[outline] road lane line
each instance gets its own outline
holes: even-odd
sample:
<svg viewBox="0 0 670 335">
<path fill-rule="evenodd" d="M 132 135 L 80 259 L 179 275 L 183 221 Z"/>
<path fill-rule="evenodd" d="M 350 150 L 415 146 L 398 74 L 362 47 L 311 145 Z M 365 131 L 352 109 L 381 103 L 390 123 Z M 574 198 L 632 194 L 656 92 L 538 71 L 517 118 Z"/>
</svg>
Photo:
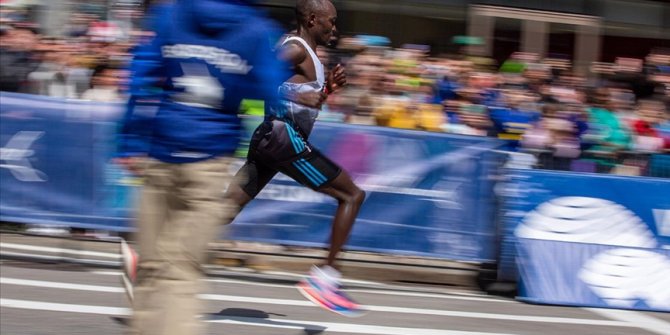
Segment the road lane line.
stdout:
<svg viewBox="0 0 670 335">
<path fill-rule="evenodd" d="M 130 309 L 126 308 L 100 306 L 86 305 L 70 304 L 54 303 L 38 301 L 21 300 L 0 298 L 0 306 L 2 307 L 20 309 L 37 310 L 63 312 L 68 312 L 90 314 L 96 314 L 118 316 L 127 316 L 131 314 Z"/>
<path fill-rule="evenodd" d="M 113 267 L 121 267 L 121 261 L 98 260 L 94 259 L 89 259 L 66 257 L 61 256 L 45 255 L 32 254 L 6 251 L 0 251 L 0 257 L 5 258 L 9 258 L 30 259 L 33 261 L 38 261 L 61 262 L 65 261 L 71 263 L 86 265 L 98 266 Z"/>
<path fill-rule="evenodd" d="M 49 247 L 26 245 L 22 244 L 8 243 L 0 243 L 0 248 L 12 249 L 30 251 L 38 251 L 51 253 L 68 254 L 80 255 L 100 257 L 105 258 L 120 259 L 120 254 L 100 252 L 81 250 L 61 248 Z"/>
<path fill-rule="evenodd" d="M 123 272 L 122 271 L 118 271 L 110 270 L 112 271 L 98 270 L 92 270 L 94 271 L 89 271 L 89 273 L 98 275 L 113 276 L 121 276 Z"/>
<path fill-rule="evenodd" d="M 403 286 L 403 285 L 372 281 L 368 280 L 342 278 L 341 280 L 343 284 L 362 285 L 369 286 L 373 286 L 390 290 L 398 289 L 399 290 L 407 290 L 409 286 Z M 462 290 L 448 289 L 440 289 L 440 292 L 444 292 L 450 294 L 465 296 L 482 297 L 488 297 L 490 296 L 484 293 L 470 292 Z M 296 282 L 301 279 L 306 277 L 306 275 L 287 272 L 281 271 L 263 271 L 262 273 L 266 275 L 274 275 L 288 277 L 295 277 Z"/>
<path fill-rule="evenodd" d="M 124 292 L 124 289 L 120 287 L 116 287 L 93 285 L 79 284 L 34 280 L 18 279 L 14 278 L 0 277 L 0 284 L 18 285 L 25 286 L 49 288 L 53 288 L 75 290 L 89 291 L 102 292 L 119 293 Z"/>
<path fill-rule="evenodd" d="M 308 321 L 284 319 L 267 319 L 243 317 L 234 317 L 220 316 L 226 319 L 208 320 L 209 322 L 242 325 L 266 327 L 303 330 L 307 332 L 310 331 L 315 333 L 330 332 L 352 334 L 404 335 L 410 334 L 414 335 L 512 335 L 508 333 L 495 333 L 485 332 L 448 330 L 415 328 L 393 327 L 362 324 Z"/>
<path fill-rule="evenodd" d="M 480 301 L 502 303 L 514 303 L 519 304 L 518 301 L 504 299 L 496 297 L 490 297 L 483 294 L 472 294 L 464 292 L 447 291 L 443 293 L 432 293 L 409 291 L 393 291 L 392 288 L 382 284 L 379 288 L 369 289 L 355 288 L 349 289 L 345 289 L 346 292 L 353 293 L 358 293 L 401 296 L 422 297 L 440 299 L 462 300 L 467 301 Z M 205 282 L 215 283 L 238 284 L 243 285 L 280 288 L 294 290 L 295 284 L 287 284 L 265 283 L 232 279 L 206 278 Z M 92 271 L 91 273 L 102 275 L 115 276 L 119 276 L 123 273 L 119 271 Z M 365 282 L 369 285 L 378 284 L 371 282 Z M 398 286 L 398 290 L 407 289 Z"/>
<path fill-rule="evenodd" d="M 629 323 L 619 321 L 554 317 L 503 314 L 474 312 L 468 312 L 458 311 L 399 307 L 368 305 L 363 305 L 363 308 L 372 312 L 377 312 L 400 313 L 404 314 L 409 313 L 414 314 L 469 318 L 532 322 L 586 325 L 621 327 L 632 327 Z M 311 302 L 300 300 L 265 298 L 211 294 L 201 294 L 199 298 L 207 300 L 236 302 L 266 304 L 277 305 L 300 306 L 314 306 Z"/>
<path fill-rule="evenodd" d="M 442 299 L 460 300 L 469 301 L 502 302 L 500 303 L 519 303 L 512 300 L 503 300 L 498 298 L 488 297 L 466 296 L 431 293 L 396 291 L 391 291 L 387 289 L 357 289 L 344 289 L 348 293 L 359 293 L 385 295 L 419 297 Z M 268 287 L 284 288 L 294 290 L 296 285 L 291 284 L 276 284 L 252 282 L 239 280 L 227 279 L 207 279 L 206 282 L 219 283 L 238 284 L 242 285 Z"/>
<path fill-rule="evenodd" d="M 353 334 L 402 335 L 410 334 L 417 335 L 514 335 L 507 333 L 498 333 L 448 330 L 393 327 L 351 323 L 343 323 L 280 319 L 258 318 L 227 316 L 218 315 L 215 319 L 206 320 L 206 322 L 289 329 L 299 329 L 308 331 L 331 332 Z M 8 308 L 90 314 L 97 314 L 117 316 L 130 316 L 130 310 L 126 308 L 86 305 L 80 305 L 9 299 L 1 298 L 0 306 Z"/>
<path fill-rule="evenodd" d="M 494 302 L 497 303 L 518 303 L 517 301 L 509 300 L 505 300 L 497 298 L 474 297 L 464 296 L 458 296 L 443 294 L 424 293 L 418 292 L 398 292 L 382 290 L 356 289 L 347 289 L 346 292 L 349 293 L 363 293 L 368 294 L 391 295 L 399 296 L 418 297 L 432 298 L 441 299 L 447 299 L 469 301 Z"/>
<path fill-rule="evenodd" d="M 403 314 L 409 313 L 413 314 L 452 317 L 501 320 L 512 321 L 568 324 L 602 326 L 623 327 L 635 327 L 637 326 L 627 321 L 619 321 L 559 317 L 506 314 L 475 312 L 470 312 L 451 310 L 444 310 L 400 307 L 371 305 L 364 305 L 364 308 L 372 312 L 400 313 Z M 251 297 L 245 296 L 226 295 L 214 294 L 199 294 L 199 298 L 206 300 L 276 305 L 307 307 L 317 307 L 309 301 L 301 300 Z M 5 284 L 21 285 L 25 282 L 29 286 L 39 286 L 44 284 L 34 281 L 27 281 L 22 279 L 8 278 L 3 278 Z M 112 290 L 116 292 L 123 292 L 119 288 L 102 286 L 98 287 L 91 285 L 84 285 L 85 290 L 94 291 L 108 292 Z M 56 288 L 79 289 L 78 284 L 74 284 L 51 282 L 45 287 Z"/>
</svg>

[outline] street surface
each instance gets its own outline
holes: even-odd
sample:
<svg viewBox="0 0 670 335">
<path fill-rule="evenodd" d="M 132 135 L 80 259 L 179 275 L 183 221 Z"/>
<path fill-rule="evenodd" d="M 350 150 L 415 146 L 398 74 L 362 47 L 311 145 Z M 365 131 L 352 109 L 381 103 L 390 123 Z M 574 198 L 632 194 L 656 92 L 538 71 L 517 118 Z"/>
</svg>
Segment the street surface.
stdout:
<svg viewBox="0 0 670 335">
<path fill-rule="evenodd" d="M 377 283 L 352 281 L 346 283 L 350 295 L 365 305 L 371 311 L 361 318 L 348 318 L 327 312 L 306 301 L 294 287 L 299 277 L 286 273 L 259 274 L 255 273 L 231 272 L 206 279 L 206 288 L 201 296 L 207 303 L 209 334 L 263 335 L 276 334 L 363 334 L 398 335 L 566 335 L 670 335 L 670 313 L 661 313 L 532 305 L 508 299 L 488 296 L 472 292 L 430 287 L 400 286 Z M 43 264 L 4 259 L 0 263 L 0 333 L 5 335 L 90 334 L 101 335 L 124 334 L 130 309 L 120 284 L 120 272 L 63 264 Z"/>
</svg>

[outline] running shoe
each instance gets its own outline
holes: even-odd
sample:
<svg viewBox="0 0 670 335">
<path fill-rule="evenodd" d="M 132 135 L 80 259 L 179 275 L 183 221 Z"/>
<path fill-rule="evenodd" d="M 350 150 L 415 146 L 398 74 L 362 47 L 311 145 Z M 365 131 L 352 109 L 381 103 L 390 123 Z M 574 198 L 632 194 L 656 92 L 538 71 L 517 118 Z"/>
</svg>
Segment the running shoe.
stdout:
<svg viewBox="0 0 670 335">
<path fill-rule="evenodd" d="M 365 310 L 356 302 L 343 292 L 337 278 L 328 278 L 328 276 L 324 276 L 323 271 L 314 267 L 309 276 L 300 281 L 297 285 L 297 288 L 301 294 L 318 306 L 335 313 L 349 317 L 358 317 L 365 314 Z"/>
<path fill-rule="evenodd" d="M 128 299 L 132 302 L 134 298 L 133 291 L 133 284 L 135 281 L 137 272 L 138 256 L 136 252 L 128 245 L 123 238 L 121 241 L 120 251 L 122 263 L 122 283 L 126 293 Z"/>
</svg>

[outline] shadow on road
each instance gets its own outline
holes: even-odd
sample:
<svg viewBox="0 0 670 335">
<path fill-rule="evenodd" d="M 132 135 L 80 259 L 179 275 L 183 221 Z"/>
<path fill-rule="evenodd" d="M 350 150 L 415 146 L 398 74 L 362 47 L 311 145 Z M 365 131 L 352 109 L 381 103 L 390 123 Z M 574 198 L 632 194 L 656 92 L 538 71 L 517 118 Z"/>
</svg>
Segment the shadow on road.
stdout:
<svg viewBox="0 0 670 335">
<path fill-rule="evenodd" d="M 238 322 L 282 327 L 301 328 L 303 329 L 306 335 L 315 335 L 323 333 L 328 328 L 310 324 L 303 324 L 292 322 L 285 322 L 274 320 L 269 320 L 270 316 L 284 317 L 284 314 L 273 313 L 269 313 L 259 310 L 239 308 L 228 308 L 216 313 L 211 313 L 203 316 L 204 320 L 212 322 L 229 320 Z M 111 317 L 112 320 L 124 326 L 129 326 L 131 318 L 129 317 Z"/>
<path fill-rule="evenodd" d="M 274 313 L 269 313 L 259 310 L 239 308 L 228 308 L 214 314 L 209 314 L 208 320 L 212 321 L 221 320 L 228 320 L 246 323 L 250 323 L 283 327 L 289 327 L 302 328 L 307 335 L 315 335 L 323 332 L 328 328 L 310 324 L 303 324 L 291 322 L 285 322 L 269 319 L 270 315 L 275 316 L 286 316 L 286 315 Z"/>
</svg>

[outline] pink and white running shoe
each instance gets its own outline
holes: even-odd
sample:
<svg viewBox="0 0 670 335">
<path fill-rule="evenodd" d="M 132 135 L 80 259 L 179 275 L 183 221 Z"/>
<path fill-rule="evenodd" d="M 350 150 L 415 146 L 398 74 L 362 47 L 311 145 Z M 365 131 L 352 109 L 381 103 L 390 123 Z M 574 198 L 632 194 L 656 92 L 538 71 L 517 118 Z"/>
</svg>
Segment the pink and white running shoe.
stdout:
<svg viewBox="0 0 670 335">
<path fill-rule="evenodd" d="M 137 272 L 138 260 L 139 258 L 137 252 L 131 248 L 123 238 L 121 241 L 120 251 L 122 263 L 122 283 L 126 293 L 128 299 L 132 302 L 134 298 L 133 291 L 133 285 L 135 281 Z"/>
<path fill-rule="evenodd" d="M 313 267 L 308 277 L 301 280 L 297 285 L 297 287 L 300 293 L 318 306 L 335 313 L 349 317 L 359 317 L 365 314 L 365 310 L 361 306 L 342 291 L 339 282 L 340 275 L 338 271 L 328 266 L 321 267 Z"/>
</svg>

